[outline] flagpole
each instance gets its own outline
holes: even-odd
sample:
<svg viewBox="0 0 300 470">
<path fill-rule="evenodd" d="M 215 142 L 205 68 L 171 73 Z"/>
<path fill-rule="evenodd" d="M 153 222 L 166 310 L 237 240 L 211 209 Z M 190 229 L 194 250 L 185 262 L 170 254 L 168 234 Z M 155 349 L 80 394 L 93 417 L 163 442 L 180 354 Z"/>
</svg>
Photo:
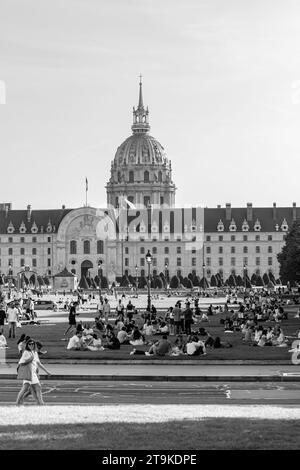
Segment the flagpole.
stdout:
<svg viewBox="0 0 300 470">
<path fill-rule="evenodd" d="M 88 185 L 88 181 L 86 176 L 86 208 L 87 206 L 87 199 Z"/>
</svg>

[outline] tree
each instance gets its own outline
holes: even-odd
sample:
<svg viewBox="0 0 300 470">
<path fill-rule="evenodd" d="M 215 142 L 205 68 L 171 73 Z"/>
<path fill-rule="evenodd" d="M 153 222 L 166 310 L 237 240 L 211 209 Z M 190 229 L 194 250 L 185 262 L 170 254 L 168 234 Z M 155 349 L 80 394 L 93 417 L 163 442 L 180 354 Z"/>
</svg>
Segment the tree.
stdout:
<svg viewBox="0 0 300 470">
<path fill-rule="evenodd" d="M 285 238 L 285 244 L 280 252 L 277 256 L 278 261 L 280 265 L 280 277 L 283 284 L 286 285 L 289 281 L 292 287 L 293 286 L 300 281 L 300 219 L 297 219 L 293 224 L 291 228 L 287 234 Z"/>
<path fill-rule="evenodd" d="M 170 287 L 175 289 L 179 287 L 180 283 L 180 278 L 179 280 L 178 276 L 173 276 L 171 279 L 170 283 Z"/>
</svg>

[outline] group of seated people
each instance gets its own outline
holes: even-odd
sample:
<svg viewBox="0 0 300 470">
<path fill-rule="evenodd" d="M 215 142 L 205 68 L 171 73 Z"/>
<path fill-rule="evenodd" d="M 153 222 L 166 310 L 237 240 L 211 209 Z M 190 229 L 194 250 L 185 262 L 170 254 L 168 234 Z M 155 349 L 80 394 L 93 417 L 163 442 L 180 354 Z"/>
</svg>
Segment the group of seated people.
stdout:
<svg viewBox="0 0 300 470">
<path fill-rule="evenodd" d="M 288 347 L 288 341 L 284 334 L 283 329 L 278 325 L 266 327 L 259 325 L 255 326 L 250 324 L 246 322 L 242 329 L 243 339 L 246 342 L 259 347 L 269 346 Z"/>
</svg>

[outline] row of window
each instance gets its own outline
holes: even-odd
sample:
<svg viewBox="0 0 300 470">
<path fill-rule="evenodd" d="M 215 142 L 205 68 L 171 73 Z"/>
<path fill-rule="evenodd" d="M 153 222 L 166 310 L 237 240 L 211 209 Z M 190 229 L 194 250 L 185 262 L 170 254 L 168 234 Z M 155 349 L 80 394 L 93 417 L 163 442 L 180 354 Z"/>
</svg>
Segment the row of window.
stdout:
<svg viewBox="0 0 300 470">
<path fill-rule="evenodd" d="M 8 237 L 8 243 L 27 243 L 29 242 L 29 238 L 21 237 L 17 239 L 18 238 L 12 237 Z M 37 241 L 37 237 L 33 236 L 31 240 L 32 243 L 36 243 Z M 47 237 L 47 242 L 50 243 L 51 243 L 51 237 Z M 5 240 L 2 240 L 2 242 L 0 237 L 0 243 L 5 243 Z"/>
<path fill-rule="evenodd" d="M 32 258 L 30 261 L 30 263 L 32 266 L 33 267 L 37 267 L 37 260 L 36 258 Z M 8 259 L 7 261 L 7 265 L 13 267 L 14 263 L 14 260 L 12 259 Z M 25 259 L 21 258 L 19 263 L 20 267 L 25 266 Z M 51 260 L 49 257 L 47 260 L 47 266 L 51 266 Z M 0 267 L 1 265 L 1 258 L 0 260 Z"/>
<path fill-rule="evenodd" d="M 157 247 L 151 247 L 153 248 L 149 248 L 152 254 L 154 255 L 158 253 L 158 251 Z M 180 247 L 176 247 L 176 252 L 177 254 L 181 254 L 182 252 L 182 247 L 178 246 Z M 145 254 L 146 252 L 146 248 L 144 247 L 140 247 L 140 254 Z M 169 254 L 170 252 L 169 247 L 164 247 L 164 254 Z M 129 254 L 129 247 L 125 247 L 125 254 Z M 192 248 L 191 251 L 192 254 L 196 254 L 196 248 Z M 148 249 L 147 250 L 148 252 Z"/>
<path fill-rule="evenodd" d="M 18 250 L 12 248 L 8 248 L 8 255 L 18 254 L 15 252 Z M 20 250 L 19 254 L 21 255 L 25 255 L 25 248 L 20 248 Z M 31 254 L 33 255 L 37 255 L 37 248 L 32 248 L 32 250 Z M 47 254 L 50 255 L 51 255 L 51 248 L 47 248 Z M 0 256 L 1 254 L 1 247 L 0 249 Z M 2 250 L 2 255 L 4 254 Z"/>
<path fill-rule="evenodd" d="M 208 242 L 212 241 L 211 239 L 211 235 L 207 235 L 206 237 L 206 241 Z M 218 237 L 218 241 L 224 241 L 224 239 L 223 235 L 219 235 Z M 255 241 L 259 241 L 261 240 L 260 235 L 255 235 Z M 236 241 L 236 237 L 235 235 L 231 235 L 230 238 L 231 241 Z M 272 235 L 268 235 L 267 238 L 268 241 L 272 241 L 273 240 L 273 236 Z M 243 241 L 248 241 L 248 235 L 243 235 Z"/>
<path fill-rule="evenodd" d="M 91 250 L 91 242 L 88 240 L 84 240 L 83 243 L 83 253 L 86 254 L 90 254 Z M 77 254 L 78 249 L 78 245 L 77 241 L 73 240 L 71 241 L 70 242 L 70 254 Z M 104 244 L 102 240 L 98 240 L 96 244 L 97 255 L 98 254 L 103 254 L 104 252 Z"/>
<path fill-rule="evenodd" d="M 223 246 L 219 246 L 218 249 L 218 253 L 220 254 L 224 253 L 224 248 Z M 255 248 L 255 252 L 257 253 L 261 253 L 261 248 L 260 246 L 256 246 Z M 268 246 L 267 249 L 268 253 L 273 253 L 273 248 L 272 246 Z M 211 253 L 212 251 L 212 247 L 208 246 L 206 248 L 206 253 Z M 243 253 L 248 253 L 249 246 L 244 246 L 243 249 Z M 236 247 L 232 246 L 230 250 L 231 253 L 236 253 Z"/>
<path fill-rule="evenodd" d="M 258 266 L 261 264 L 261 259 L 260 257 L 256 257 L 255 260 L 255 265 Z M 218 262 L 219 266 L 223 266 L 224 264 L 224 260 L 221 256 L 219 259 L 218 257 Z M 236 258 L 231 258 L 230 261 L 231 266 L 236 266 Z M 206 259 L 206 266 L 211 266 L 211 259 L 212 258 L 208 257 Z M 268 257 L 268 265 L 271 266 L 273 265 L 273 259 L 272 257 Z M 249 258 L 245 257 L 243 259 L 243 264 L 247 266 L 248 264 L 248 259 Z"/>
<path fill-rule="evenodd" d="M 144 171 L 144 182 L 149 183 L 150 181 L 150 174 L 148 170 Z M 134 175 L 134 171 L 130 170 L 132 171 L 129 171 L 129 177 L 128 181 L 129 183 L 133 183 L 135 182 Z M 158 182 L 162 182 L 162 172 L 160 171 L 158 171 L 158 175 L 157 176 Z M 118 180 L 120 183 L 122 179 L 122 175 L 121 172 L 118 172 Z"/>
<path fill-rule="evenodd" d="M 145 258 L 140 258 L 140 266 L 144 266 L 146 265 L 146 261 Z M 192 258 L 191 260 L 191 264 L 192 266 L 196 266 L 197 264 L 197 258 Z M 176 265 L 178 266 L 182 266 L 182 262 L 181 258 L 177 258 L 176 261 Z M 154 267 L 157 266 L 157 258 L 152 258 L 152 264 Z M 125 266 L 129 266 L 130 260 L 129 258 L 125 258 L 124 260 Z M 169 258 L 165 258 L 164 261 L 164 266 L 169 265 Z"/>
</svg>

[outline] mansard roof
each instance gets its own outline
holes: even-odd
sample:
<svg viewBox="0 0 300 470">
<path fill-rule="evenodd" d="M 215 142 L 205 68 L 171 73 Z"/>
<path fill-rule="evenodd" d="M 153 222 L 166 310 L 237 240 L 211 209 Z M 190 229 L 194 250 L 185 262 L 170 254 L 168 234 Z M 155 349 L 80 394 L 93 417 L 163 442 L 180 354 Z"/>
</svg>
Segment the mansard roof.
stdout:
<svg viewBox="0 0 300 470">
<path fill-rule="evenodd" d="M 247 207 L 243 208 L 230 208 L 230 217 L 226 218 L 226 208 L 219 208 L 204 208 L 204 228 L 205 232 L 218 232 L 217 227 L 220 220 L 221 219 L 224 225 L 224 232 L 230 232 L 229 227 L 231 223 L 232 219 L 234 219 L 238 231 L 242 231 L 243 222 L 246 220 L 249 226 L 249 232 L 255 231 L 254 226 L 257 220 L 260 222 L 262 232 L 269 232 L 282 231 L 281 228 L 282 223 L 285 219 L 290 228 L 294 220 L 294 214 L 296 214 L 296 219 L 300 218 L 300 207 L 251 207 L 252 216 L 251 220 L 248 218 Z M 276 231 L 276 225 L 280 226 Z"/>
<path fill-rule="evenodd" d="M 28 220 L 28 210 L 0 210 L 0 234 L 6 234 L 8 233 L 7 227 L 12 224 L 14 228 L 13 234 L 15 235 L 24 232 L 19 230 L 23 221 L 26 229 L 25 234 L 40 233 L 56 233 L 62 220 L 72 209 L 48 209 L 46 210 L 32 210 L 30 216 L 30 220 Z M 31 231 L 31 227 L 36 224 L 38 231 Z M 51 231 L 46 228 L 51 225 Z"/>
</svg>

